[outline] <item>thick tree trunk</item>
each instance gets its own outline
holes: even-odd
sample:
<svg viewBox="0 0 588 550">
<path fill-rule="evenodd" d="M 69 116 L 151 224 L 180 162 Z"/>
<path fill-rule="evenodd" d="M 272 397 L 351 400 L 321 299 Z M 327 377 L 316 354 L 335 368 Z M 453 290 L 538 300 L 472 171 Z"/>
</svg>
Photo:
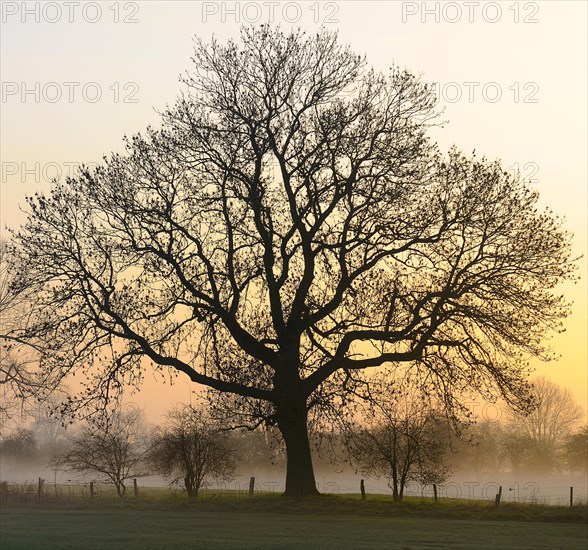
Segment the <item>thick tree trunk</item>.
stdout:
<svg viewBox="0 0 588 550">
<path fill-rule="evenodd" d="M 290 401 L 288 405 L 279 408 L 278 419 L 278 426 L 285 441 L 287 457 L 287 472 L 284 496 L 291 497 L 319 495 L 316 485 L 308 435 L 306 403 L 302 400 L 296 404 Z"/>
</svg>

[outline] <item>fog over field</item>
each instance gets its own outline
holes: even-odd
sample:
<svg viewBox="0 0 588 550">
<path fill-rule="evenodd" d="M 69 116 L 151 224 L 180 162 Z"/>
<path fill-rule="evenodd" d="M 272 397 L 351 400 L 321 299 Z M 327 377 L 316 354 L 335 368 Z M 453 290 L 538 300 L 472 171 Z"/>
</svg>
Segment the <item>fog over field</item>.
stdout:
<svg viewBox="0 0 588 550">
<path fill-rule="evenodd" d="M 569 488 L 574 487 L 574 498 L 579 502 L 586 502 L 588 498 L 588 482 L 585 474 L 542 474 L 501 472 L 480 474 L 464 471 L 455 471 L 451 478 L 439 491 L 440 498 L 481 500 L 493 502 L 499 486 L 503 487 L 503 501 L 534 504 L 569 505 Z M 333 470 L 329 465 L 315 469 L 318 488 L 322 494 L 358 494 L 360 490 L 360 480 L 365 479 L 366 494 L 379 494 L 391 496 L 391 490 L 385 479 L 368 477 L 349 468 Z M 242 471 L 230 482 L 210 482 L 208 488 L 217 491 L 233 491 L 248 492 L 251 476 L 255 476 L 255 491 L 279 494 L 284 490 L 285 468 L 276 466 L 270 469 L 252 468 Z M 55 471 L 50 468 L 23 467 L 4 459 L 0 464 L 1 474 L 1 481 L 19 484 L 29 483 L 36 484 L 39 477 L 43 478 L 46 484 L 56 483 L 60 485 L 87 483 L 89 478 Z M 405 495 L 410 497 L 433 499 L 433 489 L 429 486 L 424 488 L 416 482 L 408 483 Z M 169 487 L 167 481 L 160 476 L 146 476 L 138 479 L 138 487 Z M 181 488 L 175 487 L 175 491 L 181 492 Z"/>
</svg>

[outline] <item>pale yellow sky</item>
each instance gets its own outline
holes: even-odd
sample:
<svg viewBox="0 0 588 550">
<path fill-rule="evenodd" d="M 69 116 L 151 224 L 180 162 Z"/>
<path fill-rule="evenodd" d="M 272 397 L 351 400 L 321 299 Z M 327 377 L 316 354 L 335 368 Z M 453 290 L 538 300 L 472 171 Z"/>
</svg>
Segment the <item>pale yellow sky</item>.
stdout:
<svg viewBox="0 0 588 550">
<path fill-rule="evenodd" d="M 567 218 L 567 227 L 575 233 L 575 254 L 585 256 L 580 262 L 581 283 L 564 289 L 575 305 L 573 314 L 566 322 L 567 333 L 554 337 L 552 344 L 561 357 L 556 363 L 538 364 L 538 372 L 571 389 L 584 407 L 588 409 L 586 254 L 588 238 L 587 219 L 587 3 L 579 1 L 508 2 L 408 2 L 396 1 L 280 2 L 133 2 L 2 2 L 1 55 L 0 65 L 2 84 L 0 143 L 1 170 L 0 193 L 1 227 L 18 225 L 23 219 L 24 195 L 49 188 L 49 181 L 58 171 L 65 175 L 76 163 L 99 161 L 102 155 L 121 148 L 123 134 L 137 132 L 158 121 L 156 110 L 173 101 L 181 89 L 177 77 L 190 66 L 192 36 L 227 38 L 237 36 L 240 25 L 270 20 L 285 27 L 299 26 L 312 31 L 322 26 L 339 30 L 341 39 L 365 55 L 371 64 L 384 69 L 393 62 L 416 72 L 437 85 L 449 124 L 433 133 L 444 150 L 454 143 L 464 150 L 503 160 L 506 167 L 517 166 L 541 193 L 542 203 Z M 161 404 L 177 395 L 151 383 L 146 396 L 156 387 Z M 188 386 L 180 384 L 181 399 L 188 399 Z"/>
</svg>

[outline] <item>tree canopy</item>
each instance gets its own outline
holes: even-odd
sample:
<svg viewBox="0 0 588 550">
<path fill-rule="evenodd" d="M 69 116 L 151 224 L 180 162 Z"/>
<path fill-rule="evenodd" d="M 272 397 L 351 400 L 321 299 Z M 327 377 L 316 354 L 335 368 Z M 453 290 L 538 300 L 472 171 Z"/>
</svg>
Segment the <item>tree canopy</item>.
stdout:
<svg viewBox="0 0 588 550">
<path fill-rule="evenodd" d="M 417 482 L 423 486 L 446 483 L 452 469 L 447 462 L 451 441 L 451 431 L 443 412 L 430 396 L 426 395 L 409 380 L 395 379 L 393 391 L 388 384 L 388 380 L 380 381 L 374 380 L 372 384 L 372 393 L 360 422 L 349 423 L 350 429 L 344 436 L 344 443 L 351 460 L 358 470 L 369 475 L 384 476 L 387 480 L 395 501 L 402 501 L 408 482 Z"/>
<path fill-rule="evenodd" d="M 124 498 L 126 490 L 126 482 L 132 478 L 146 475 L 146 458 L 150 448 L 147 432 L 141 411 L 135 407 L 122 408 L 107 416 L 103 415 L 86 424 L 78 434 L 71 438 L 71 446 L 59 460 L 59 466 L 71 471 L 93 476 L 103 476 L 107 481 L 115 486 L 119 498 Z"/>
<path fill-rule="evenodd" d="M 227 437 L 227 433 L 200 408 L 185 405 L 175 407 L 168 411 L 166 424 L 156 430 L 152 438 L 149 460 L 157 472 L 169 479 L 171 484 L 183 483 L 189 497 L 197 497 L 200 488 L 213 479 L 219 481 L 229 481 L 234 477 L 236 470 L 236 451 Z"/>
<path fill-rule="evenodd" d="M 529 397 L 526 375 L 528 356 L 547 356 L 544 337 L 556 329 L 569 308 L 555 290 L 561 281 L 571 277 L 570 238 L 553 212 L 538 210 L 538 193 L 495 161 L 464 155 L 455 148 L 442 155 L 426 133 L 437 120 L 433 88 L 397 66 L 379 73 L 326 30 L 314 35 L 262 26 L 242 29 L 240 41 L 196 43 L 192 69 L 185 77 L 186 93 L 162 113 L 162 126 L 126 139 L 126 152 L 106 157 L 101 166 L 55 184 L 49 194 L 29 198 L 28 222 L 14 235 L 22 269 L 15 284 L 37 292 L 35 307 L 21 336 L 30 338 L 43 353 L 43 368 L 60 375 L 82 370 L 89 376 L 84 401 L 111 398 L 127 383 L 138 383 L 147 362 L 212 389 L 217 403 L 233 412 L 235 423 L 277 425 L 284 437 L 288 455 L 287 495 L 315 492 L 306 422 L 341 412 L 350 396 L 360 394 L 374 368 L 407 365 L 431 384 L 450 410 L 459 406 L 457 396 L 465 389 L 503 398 L 513 406 L 524 407 Z"/>
</svg>

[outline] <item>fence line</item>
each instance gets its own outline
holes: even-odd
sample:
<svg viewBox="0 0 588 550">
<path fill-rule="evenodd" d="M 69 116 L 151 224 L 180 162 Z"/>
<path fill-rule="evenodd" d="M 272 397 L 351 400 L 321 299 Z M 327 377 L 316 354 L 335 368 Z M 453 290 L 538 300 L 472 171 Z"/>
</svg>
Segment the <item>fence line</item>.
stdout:
<svg viewBox="0 0 588 550">
<path fill-rule="evenodd" d="M 513 503 L 564 506 L 574 506 L 588 503 L 588 487 L 549 485 L 542 486 L 534 482 L 503 484 L 496 482 L 450 482 L 445 484 L 422 486 L 412 483 L 407 484 L 404 491 L 404 496 L 412 499 L 417 498 L 434 502 L 463 500 L 495 502 L 496 507 L 502 503 Z M 61 483 L 48 483 L 40 476 L 37 480 L 17 483 L 5 481 L 0 482 L 0 503 L 15 502 L 59 502 L 90 501 L 108 498 L 118 499 L 114 486 L 108 482 L 78 480 Z M 281 495 L 284 489 L 283 482 L 266 481 L 257 483 L 252 476 L 247 484 L 227 483 L 208 484 L 202 487 L 200 493 L 201 498 L 217 499 L 219 495 L 235 499 L 251 497 L 259 495 Z M 322 495 L 346 494 L 356 494 L 363 500 L 369 499 L 369 495 L 391 495 L 391 491 L 386 493 L 370 491 L 369 482 L 361 479 L 356 490 L 352 492 L 342 491 L 336 482 L 324 482 L 316 485 Z M 132 482 L 133 491 L 127 493 L 127 498 L 132 495 L 135 499 L 147 496 L 155 491 L 159 494 L 166 488 L 158 487 L 140 486 L 136 477 Z M 167 487 L 171 493 L 181 494 L 184 490 Z"/>
</svg>

